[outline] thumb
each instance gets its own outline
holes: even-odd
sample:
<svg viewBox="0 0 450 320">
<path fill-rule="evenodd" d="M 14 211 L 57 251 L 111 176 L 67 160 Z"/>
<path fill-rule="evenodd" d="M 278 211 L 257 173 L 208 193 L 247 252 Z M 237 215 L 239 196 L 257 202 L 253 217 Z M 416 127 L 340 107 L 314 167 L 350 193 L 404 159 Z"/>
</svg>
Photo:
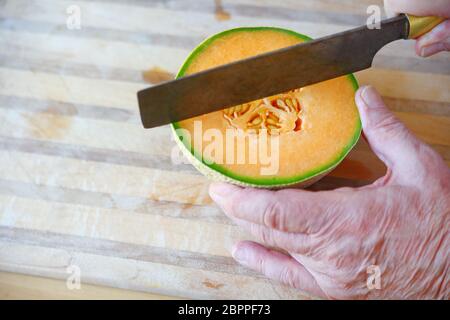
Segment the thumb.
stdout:
<svg viewBox="0 0 450 320">
<path fill-rule="evenodd" d="M 419 154 L 423 145 L 395 116 L 386 106 L 378 92 L 372 86 L 366 86 L 359 89 L 356 94 L 356 101 L 360 114 L 364 133 L 372 149 L 391 171 L 394 178 L 408 178 L 418 170 L 421 165 Z"/>
</svg>

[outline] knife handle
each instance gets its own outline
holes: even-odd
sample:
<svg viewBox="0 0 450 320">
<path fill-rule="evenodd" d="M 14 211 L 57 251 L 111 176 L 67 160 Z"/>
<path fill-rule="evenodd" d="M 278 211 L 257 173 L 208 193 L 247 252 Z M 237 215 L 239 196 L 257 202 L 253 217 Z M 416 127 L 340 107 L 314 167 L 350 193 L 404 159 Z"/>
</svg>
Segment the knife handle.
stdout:
<svg viewBox="0 0 450 320">
<path fill-rule="evenodd" d="M 416 39 L 421 36 L 430 31 L 436 26 L 445 20 L 446 18 L 433 16 L 422 17 L 406 14 L 410 25 L 409 32 L 409 39 Z"/>
</svg>

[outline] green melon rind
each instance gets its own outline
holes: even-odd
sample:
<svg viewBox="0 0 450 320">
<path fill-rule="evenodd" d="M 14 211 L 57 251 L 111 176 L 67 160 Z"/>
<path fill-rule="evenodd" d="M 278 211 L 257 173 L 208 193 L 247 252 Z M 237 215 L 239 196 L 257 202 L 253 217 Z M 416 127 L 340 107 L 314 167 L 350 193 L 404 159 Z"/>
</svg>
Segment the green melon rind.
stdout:
<svg viewBox="0 0 450 320">
<path fill-rule="evenodd" d="M 171 123 L 171 126 L 175 141 L 182 151 L 184 155 L 195 168 L 205 175 L 213 180 L 231 183 L 238 185 L 247 187 L 268 188 L 280 188 L 290 186 L 302 187 L 303 188 L 308 186 L 315 182 L 331 171 L 342 162 L 342 161 L 356 144 L 358 142 L 362 129 L 362 123 L 358 115 L 356 129 L 355 133 L 350 141 L 340 154 L 334 160 L 327 164 L 315 169 L 301 175 L 288 178 L 272 177 L 270 178 L 241 176 L 230 171 L 218 164 L 207 164 L 195 154 L 193 148 L 181 141 L 175 130 L 182 128 L 178 122 Z M 182 77 L 186 72 L 188 68 L 197 55 L 219 38 L 234 32 L 246 31 L 248 32 L 266 30 L 270 30 L 285 33 L 296 37 L 304 41 L 308 41 L 312 40 L 310 37 L 285 29 L 273 27 L 240 27 L 221 32 L 212 36 L 204 41 L 192 51 L 178 72 L 176 78 Z M 356 93 L 359 87 L 358 83 L 353 74 L 349 74 L 348 77 Z"/>
</svg>

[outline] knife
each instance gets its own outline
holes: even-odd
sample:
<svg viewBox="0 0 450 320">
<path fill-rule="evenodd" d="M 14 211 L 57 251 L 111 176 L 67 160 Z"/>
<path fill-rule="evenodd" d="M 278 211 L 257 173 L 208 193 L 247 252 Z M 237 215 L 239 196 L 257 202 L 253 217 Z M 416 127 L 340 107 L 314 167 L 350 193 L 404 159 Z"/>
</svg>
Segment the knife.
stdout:
<svg viewBox="0 0 450 320">
<path fill-rule="evenodd" d="M 190 118 L 254 100 L 277 94 L 369 68 L 376 53 L 385 45 L 398 39 L 415 39 L 429 31 L 445 19 L 438 17 L 419 17 L 403 14 L 399 16 L 381 21 L 381 29 L 369 29 L 366 25 L 354 29 L 296 45 L 273 51 L 206 70 L 142 90 L 137 93 L 141 119 L 144 128 L 150 128 Z"/>
</svg>

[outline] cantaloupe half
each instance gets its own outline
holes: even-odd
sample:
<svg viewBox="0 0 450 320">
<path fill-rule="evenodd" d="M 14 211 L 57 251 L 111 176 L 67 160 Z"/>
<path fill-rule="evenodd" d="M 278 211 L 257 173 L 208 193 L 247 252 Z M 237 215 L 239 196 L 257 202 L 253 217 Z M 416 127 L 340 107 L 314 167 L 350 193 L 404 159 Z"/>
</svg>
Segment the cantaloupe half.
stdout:
<svg viewBox="0 0 450 320">
<path fill-rule="evenodd" d="M 176 140 L 184 154 L 197 169 L 214 180 L 228 182 L 243 186 L 266 188 L 278 188 L 290 186 L 305 187 L 315 182 L 336 167 L 344 158 L 358 141 L 361 131 L 361 124 L 354 98 L 358 85 L 353 75 L 341 77 L 226 109 L 172 124 Z M 199 45 L 189 56 L 180 69 L 177 78 L 223 64 L 311 40 L 307 36 L 288 30 L 270 27 L 247 27 L 228 30 L 212 36 Z M 226 139 L 226 135 L 234 130 L 244 134 L 244 139 L 235 137 L 233 144 Z M 263 146 L 267 156 L 259 156 Z M 278 139 L 278 146 L 273 143 L 274 139 Z M 266 140 L 262 138 L 261 134 L 266 134 Z M 235 153 L 227 159 L 229 152 Z M 217 149 L 221 142 L 222 150 Z M 221 133 L 222 138 L 216 136 Z"/>
</svg>

